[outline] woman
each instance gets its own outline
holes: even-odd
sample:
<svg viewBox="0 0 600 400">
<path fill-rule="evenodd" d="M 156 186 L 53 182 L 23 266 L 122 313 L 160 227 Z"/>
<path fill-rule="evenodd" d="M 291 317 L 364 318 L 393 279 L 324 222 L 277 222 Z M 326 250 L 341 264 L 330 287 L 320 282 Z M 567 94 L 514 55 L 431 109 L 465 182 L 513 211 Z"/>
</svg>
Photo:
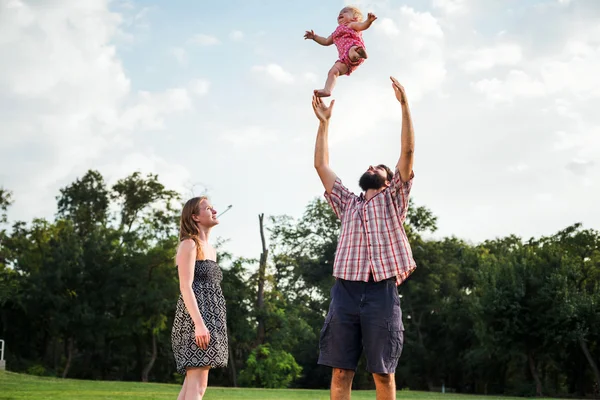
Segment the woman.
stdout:
<svg viewBox="0 0 600 400">
<path fill-rule="evenodd" d="M 227 366 L 228 348 L 225 301 L 220 285 L 222 273 L 216 261 L 216 251 L 208 242 L 211 229 L 218 224 L 216 212 L 206 197 L 198 197 L 188 200 L 183 209 L 180 222 L 180 241 L 177 252 L 176 261 L 179 277 L 181 294 L 178 300 L 171 338 L 173 351 L 178 372 L 186 376 L 178 400 L 201 400 L 205 392 L 208 381 L 208 373 L 210 368 Z"/>
</svg>

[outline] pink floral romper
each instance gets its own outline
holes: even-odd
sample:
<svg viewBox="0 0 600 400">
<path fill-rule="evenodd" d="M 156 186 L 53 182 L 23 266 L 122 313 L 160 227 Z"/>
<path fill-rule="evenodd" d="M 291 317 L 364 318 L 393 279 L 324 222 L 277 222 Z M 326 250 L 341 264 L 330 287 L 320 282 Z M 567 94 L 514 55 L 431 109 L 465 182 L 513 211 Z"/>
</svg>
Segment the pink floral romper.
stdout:
<svg viewBox="0 0 600 400">
<path fill-rule="evenodd" d="M 338 62 L 342 62 L 348 67 L 348 71 L 346 75 L 350 75 L 358 66 L 364 62 L 364 58 L 360 58 L 356 61 L 352 61 L 349 57 L 349 51 L 351 47 L 356 46 L 362 47 L 366 49 L 362 37 L 362 33 L 351 28 L 341 23 L 332 34 L 334 44 L 335 44 L 338 50 L 339 56 Z"/>
</svg>

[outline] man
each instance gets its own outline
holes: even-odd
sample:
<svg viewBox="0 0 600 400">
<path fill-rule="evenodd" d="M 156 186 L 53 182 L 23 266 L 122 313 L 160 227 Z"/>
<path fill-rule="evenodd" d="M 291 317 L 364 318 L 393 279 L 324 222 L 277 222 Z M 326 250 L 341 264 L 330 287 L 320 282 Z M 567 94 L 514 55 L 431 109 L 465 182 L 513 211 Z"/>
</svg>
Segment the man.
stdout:
<svg viewBox="0 0 600 400">
<path fill-rule="evenodd" d="M 391 76 L 393 90 L 402 110 L 401 152 L 394 174 L 386 165 L 370 166 L 360 179 L 359 184 L 364 192 L 359 197 L 348 190 L 329 166 L 328 141 L 328 127 L 334 101 L 328 107 L 319 97 L 313 97 L 313 108 L 319 122 L 314 159 L 314 165 L 326 191 L 325 196 L 341 222 L 341 230 L 333 270 L 336 282 L 331 291 L 331 302 L 320 337 L 320 353 L 318 363 L 332 367 L 331 400 L 350 400 L 352 380 L 363 348 L 367 361 L 367 370 L 373 374 L 378 400 L 396 399 L 395 372 L 403 345 L 403 327 L 399 296 L 396 286 L 406 280 L 416 267 L 403 225 L 406 217 L 413 174 L 414 135 L 410 112 L 403 86 Z"/>
</svg>

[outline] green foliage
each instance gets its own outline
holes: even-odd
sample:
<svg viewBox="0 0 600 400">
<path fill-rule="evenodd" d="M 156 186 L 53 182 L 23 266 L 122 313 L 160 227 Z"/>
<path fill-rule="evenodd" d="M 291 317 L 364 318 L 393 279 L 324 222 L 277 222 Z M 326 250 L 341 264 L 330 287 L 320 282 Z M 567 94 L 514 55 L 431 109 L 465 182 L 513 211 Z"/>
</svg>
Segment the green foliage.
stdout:
<svg viewBox="0 0 600 400">
<path fill-rule="evenodd" d="M 89 232 L 93 225 L 106 223 L 108 216 L 109 198 L 109 194 L 101 174 L 97 171 L 89 170 L 81 179 L 77 179 L 74 183 L 60 190 L 61 195 L 57 197 L 58 203 L 58 216 L 72 220 L 79 229 L 80 234 L 85 234 Z"/>
<path fill-rule="evenodd" d="M 282 350 L 274 350 L 269 344 L 257 346 L 250 354 L 246 364 L 246 368 L 240 373 L 240 381 L 243 386 L 253 386 L 267 388 L 286 388 L 296 379 L 300 376 L 302 369 L 296 362 L 293 356 L 289 353 Z"/>
<path fill-rule="evenodd" d="M 27 374 L 37 376 L 46 376 L 47 374 L 46 368 L 42 365 L 38 364 L 36 364 L 31 366 L 26 370 Z"/>
<path fill-rule="evenodd" d="M 0 186 L 0 209 L 2 212 L 2 214 L 0 214 L 0 224 L 8 222 L 7 221 L 7 217 L 6 212 L 8 208 L 12 203 L 12 193 L 9 191 Z"/>
<path fill-rule="evenodd" d="M 177 242 L 179 196 L 161 184 L 157 176 L 134 173 L 108 188 L 98 171 L 90 171 L 59 191 L 57 217 L 52 221 L 41 219 L 7 224 L 6 212 L 12 201 L 10 192 L 0 187 L 0 337 L 7 341 L 7 368 L 34 374 L 101 380 L 144 380 L 180 383 L 171 354 L 170 330 L 180 287 L 173 259 Z M 404 350 L 396 374 L 397 387 L 437 390 L 443 385 L 450 391 L 492 394 L 583 396 L 592 394 L 599 377 L 597 362 L 600 358 L 600 232 L 574 224 L 552 235 L 525 241 L 513 235 L 474 245 L 453 237 L 427 240 L 422 235 L 436 230 L 437 219 L 429 209 L 411 203 L 405 226 L 418 268 L 400 288 L 405 330 Z M 314 199 L 298 220 L 285 216 L 272 216 L 267 227 L 270 233 L 263 308 L 257 309 L 257 260 L 237 258 L 218 247 L 227 311 L 230 351 L 228 368 L 211 370 L 210 385 L 229 386 L 328 388 L 331 369 L 317 365 L 319 335 L 331 297 L 332 267 L 341 223 L 323 199 Z M 361 360 L 353 383 L 356 389 L 374 389 L 373 380 Z M 257 336 L 257 319 L 264 321 L 265 336 Z"/>
<path fill-rule="evenodd" d="M 423 206 L 416 206 L 412 198 L 409 198 L 409 207 L 407 212 L 406 223 L 407 231 L 412 231 L 420 233 L 427 232 L 435 232 L 437 229 L 437 218 L 431 210 Z"/>
</svg>

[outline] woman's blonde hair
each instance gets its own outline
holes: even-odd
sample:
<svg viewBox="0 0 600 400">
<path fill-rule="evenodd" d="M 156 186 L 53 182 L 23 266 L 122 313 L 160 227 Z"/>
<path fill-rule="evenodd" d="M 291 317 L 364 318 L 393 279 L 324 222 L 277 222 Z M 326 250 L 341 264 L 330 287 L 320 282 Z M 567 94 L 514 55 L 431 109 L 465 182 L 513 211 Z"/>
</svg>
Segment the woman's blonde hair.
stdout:
<svg viewBox="0 0 600 400">
<path fill-rule="evenodd" d="M 179 238 L 180 242 L 187 239 L 191 239 L 195 242 L 197 250 L 196 259 L 198 260 L 203 259 L 204 255 L 200 242 L 199 235 L 200 231 L 196 223 L 191 216 L 199 214 L 200 210 L 200 203 L 204 200 L 208 200 L 207 196 L 199 196 L 191 199 L 187 201 L 182 210 L 180 221 L 180 225 Z"/>
<path fill-rule="evenodd" d="M 347 6 L 343 8 L 345 9 L 343 10 L 348 10 L 352 12 L 356 21 L 361 22 L 363 21 L 363 15 L 359 8 L 355 6 Z"/>
</svg>

